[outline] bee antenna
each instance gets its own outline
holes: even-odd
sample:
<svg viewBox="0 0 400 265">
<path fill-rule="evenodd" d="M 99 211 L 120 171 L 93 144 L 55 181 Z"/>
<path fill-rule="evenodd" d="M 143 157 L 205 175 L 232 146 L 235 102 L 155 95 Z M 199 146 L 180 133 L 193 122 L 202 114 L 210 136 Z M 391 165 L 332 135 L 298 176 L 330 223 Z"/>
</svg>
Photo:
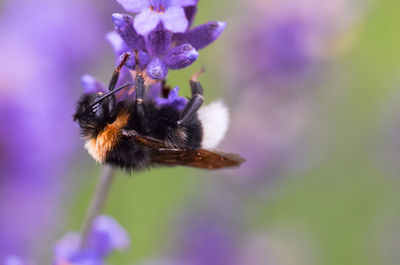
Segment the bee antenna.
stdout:
<svg viewBox="0 0 400 265">
<path fill-rule="evenodd" d="M 129 84 L 126 84 L 115 89 L 105 94 L 89 106 L 92 108 L 99 103 L 105 99 L 109 97 L 119 91 L 127 87 L 132 86 L 132 83 L 127 83 Z"/>
</svg>

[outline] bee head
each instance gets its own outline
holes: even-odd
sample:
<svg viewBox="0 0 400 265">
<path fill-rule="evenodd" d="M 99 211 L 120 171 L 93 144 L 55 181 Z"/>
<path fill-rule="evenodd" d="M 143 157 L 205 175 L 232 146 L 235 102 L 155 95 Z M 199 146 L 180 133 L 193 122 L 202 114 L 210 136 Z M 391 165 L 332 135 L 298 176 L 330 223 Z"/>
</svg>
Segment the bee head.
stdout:
<svg viewBox="0 0 400 265">
<path fill-rule="evenodd" d="M 119 91 L 133 84 L 129 83 L 118 88 L 110 91 L 106 94 L 102 93 L 92 93 L 83 95 L 79 101 L 77 106 L 76 111 L 73 117 L 74 121 L 78 122 L 84 135 L 89 137 L 94 136 L 109 123 L 115 120 L 117 112 L 115 108 L 116 104 L 116 100 L 114 94 Z"/>
<path fill-rule="evenodd" d="M 104 125 L 112 119 L 115 100 L 113 96 L 104 98 L 104 94 L 100 93 L 90 93 L 82 96 L 78 103 L 75 113 L 73 117 L 74 121 L 77 121 L 84 135 L 89 135 L 96 134 Z"/>
</svg>

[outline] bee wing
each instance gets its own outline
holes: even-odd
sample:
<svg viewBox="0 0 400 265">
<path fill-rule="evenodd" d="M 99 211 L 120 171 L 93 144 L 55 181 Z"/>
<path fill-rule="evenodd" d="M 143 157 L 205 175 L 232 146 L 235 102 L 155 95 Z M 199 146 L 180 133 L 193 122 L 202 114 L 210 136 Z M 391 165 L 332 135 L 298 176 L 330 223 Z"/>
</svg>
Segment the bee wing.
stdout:
<svg viewBox="0 0 400 265">
<path fill-rule="evenodd" d="M 207 169 L 217 169 L 229 167 L 236 167 L 246 161 L 237 154 L 225 153 L 217 151 L 212 151 L 204 149 L 193 149 L 173 148 L 169 148 L 163 141 L 154 138 L 137 135 L 135 135 L 135 140 L 139 143 L 152 149 L 152 162 L 167 165 L 179 165 Z"/>
<path fill-rule="evenodd" d="M 219 152 L 215 152 L 203 149 L 198 149 L 194 150 L 190 149 L 161 149 L 154 153 L 152 157 L 153 162 L 166 165 L 178 165 L 194 167 L 206 169 L 217 169 L 229 167 L 235 167 L 240 165 L 244 160 L 239 155 L 235 154 L 230 154 Z"/>
</svg>

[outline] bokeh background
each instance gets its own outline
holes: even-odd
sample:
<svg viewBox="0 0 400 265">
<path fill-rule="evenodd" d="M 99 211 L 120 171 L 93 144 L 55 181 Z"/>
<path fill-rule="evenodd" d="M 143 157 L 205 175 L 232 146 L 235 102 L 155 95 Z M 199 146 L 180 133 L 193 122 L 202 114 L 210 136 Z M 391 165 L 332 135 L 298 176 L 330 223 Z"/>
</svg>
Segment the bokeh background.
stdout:
<svg viewBox="0 0 400 265">
<path fill-rule="evenodd" d="M 119 171 L 108 201 L 105 212 L 118 220 L 128 231 L 133 245 L 127 252 L 115 253 L 110 257 L 109 264 L 196 265 L 257 265 L 338 264 L 347 265 L 398 264 L 400 259 L 400 180 L 399 176 L 400 132 L 399 104 L 400 70 L 400 2 L 393 0 L 348 1 L 342 0 L 249 0 L 200 0 L 195 24 L 216 20 L 227 21 L 227 28 L 218 41 L 201 51 L 196 63 L 184 70 L 169 72 L 168 84 L 180 86 L 182 95 L 189 95 L 188 80 L 192 73 L 205 66 L 207 72 L 201 76 L 207 103 L 222 97 L 232 111 L 230 128 L 220 148 L 225 151 L 240 153 L 248 160 L 241 168 L 214 172 L 185 168 L 159 168 L 131 175 Z M 101 168 L 88 155 L 79 139 L 78 126 L 71 121 L 76 100 L 82 92 L 80 77 L 87 72 L 107 82 L 114 67 L 113 53 L 104 36 L 113 29 L 111 13 L 124 11 L 115 1 L 82 0 L 54 1 L 1 0 L 0 8 L 0 258 L 13 254 L 33 258 L 39 265 L 51 261 L 53 244 L 66 232 L 80 229 Z"/>
</svg>

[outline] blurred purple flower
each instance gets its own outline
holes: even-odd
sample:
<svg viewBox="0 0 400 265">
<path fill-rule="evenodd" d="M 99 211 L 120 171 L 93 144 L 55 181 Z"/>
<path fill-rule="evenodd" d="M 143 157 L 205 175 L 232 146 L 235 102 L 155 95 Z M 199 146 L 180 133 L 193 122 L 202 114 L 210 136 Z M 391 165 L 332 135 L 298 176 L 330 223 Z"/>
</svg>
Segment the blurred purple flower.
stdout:
<svg viewBox="0 0 400 265">
<path fill-rule="evenodd" d="M 235 234 L 228 224 L 223 222 L 214 216 L 202 216 L 202 217 L 190 220 L 186 225 L 181 232 L 183 236 L 180 240 L 178 260 L 182 260 L 182 264 L 200 265 L 204 264 L 213 265 L 227 264 L 226 265 L 234 264 L 236 258 L 233 253 L 237 252 L 237 242 L 235 239 Z"/>
<path fill-rule="evenodd" d="M 186 18 L 184 7 L 191 6 L 195 6 L 199 0 L 116 0 L 122 5 L 126 11 L 137 14 L 134 20 L 134 27 L 139 34 L 146 35 L 150 33 L 160 22 L 168 30 L 175 33 L 181 32 L 185 32 L 189 25 L 187 17 Z"/>
<path fill-rule="evenodd" d="M 242 5 L 248 15 L 241 18 L 236 26 L 246 35 L 236 34 L 231 36 L 235 44 L 233 53 L 238 55 L 228 57 L 231 61 L 227 64 L 229 77 L 232 81 L 231 85 L 240 99 L 237 110 L 232 116 L 232 133 L 226 138 L 225 147 L 242 154 L 246 161 L 238 170 L 232 173 L 241 184 L 248 183 L 254 189 L 258 188 L 264 192 L 266 186 L 258 184 L 267 183 L 294 169 L 306 168 L 311 163 L 308 157 L 310 151 L 302 148 L 301 143 L 310 119 L 311 99 L 316 88 L 315 82 L 321 77 L 322 63 L 327 62 L 335 41 L 349 26 L 341 28 L 347 21 L 343 15 L 348 12 L 349 5 L 344 1 L 331 1 L 305 0 L 300 2 L 272 0 L 267 2 L 260 0 L 252 0 Z M 245 142 L 243 135 L 252 135 Z M 339 9 L 338 2 L 344 3 Z"/>
<path fill-rule="evenodd" d="M 277 75 L 281 74 L 288 75 L 302 73 L 307 69 L 312 59 L 312 53 L 309 41 L 310 28 L 299 18 L 293 17 L 284 17 L 279 20 L 275 21 L 263 23 L 264 27 L 257 28 L 249 34 L 248 43 L 245 53 L 249 56 L 247 59 L 257 66 L 260 74 L 265 73 L 272 75 Z M 246 51 L 252 51 L 251 53 Z"/>
<path fill-rule="evenodd" d="M 241 61 L 240 66 L 247 65 L 239 70 L 240 74 L 245 77 L 247 81 L 256 81 L 260 80 L 269 81 L 283 80 L 295 77 L 305 73 L 318 59 L 313 41 L 317 30 L 310 17 L 303 17 L 298 14 L 283 15 L 279 16 L 273 16 L 263 15 L 253 17 L 245 22 L 247 34 L 246 38 L 237 39 L 239 60 Z"/>
<path fill-rule="evenodd" d="M 1 264 L 4 265 L 34 265 L 34 263 L 30 261 L 22 259 L 21 257 L 15 255 L 12 255 L 5 257 Z"/>
<path fill-rule="evenodd" d="M 84 89 L 84 93 L 86 94 L 97 93 L 99 92 L 104 93 L 107 91 L 103 83 L 98 80 L 94 77 L 90 75 L 83 75 L 81 79 L 81 84 Z"/>
<path fill-rule="evenodd" d="M 0 53 L 3 62 L 0 66 L 0 119 L 3 125 L 0 131 L 0 194 L 0 259 L 11 253 L 22 256 L 29 256 L 34 248 L 38 251 L 38 238 L 44 241 L 53 232 L 54 220 L 62 216 L 57 205 L 61 202 L 62 192 L 70 180 L 65 179 L 71 158 L 71 154 L 78 141 L 78 134 L 71 118 L 74 105 L 74 97 L 76 80 L 81 73 L 82 62 L 87 58 L 93 58 L 99 48 L 97 37 L 104 34 L 101 28 L 105 24 L 98 10 L 88 3 L 67 1 L 57 2 L 46 0 L 40 0 L 30 3 L 19 0 L 7 0 L 2 2 L 3 15 L 0 19 L 0 39 L 2 46 Z"/>
<path fill-rule="evenodd" d="M 55 259 L 53 264 L 58 265 L 66 264 L 75 265 L 91 265 L 104 264 L 104 259 L 114 250 L 124 250 L 130 246 L 130 241 L 126 232 L 112 217 L 102 215 L 95 219 L 92 230 L 89 236 L 86 247 L 81 248 L 81 235 L 78 233 L 72 232 L 65 235 L 60 241 L 56 243 L 54 250 Z"/>
<path fill-rule="evenodd" d="M 24 47 L 21 51 L 17 47 L 22 45 L 19 39 L 15 39 L 13 35 L 7 35 L 7 40 L 0 38 L 6 50 L 0 51 L 1 56 L 5 61 L 14 60 L 24 62 L 18 69 L 9 68 L 7 64 L 0 68 L 0 119 L 3 124 L 8 124 L 0 129 L 0 170 L 1 174 L 0 183 L 1 196 L 0 205 L 0 258 L 8 253 L 14 253 L 20 255 L 28 254 L 33 245 L 32 241 L 36 239 L 39 234 L 44 234 L 41 230 L 44 226 L 48 227 L 47 232 L 52 231 L 48 225 L 55 216 L 58 193 L 63 182 L 61 177 L 73 145 L 73 128 L 68 114 L 70 99 L 67 95 L 63 95 L 68 89 L 61 84 L 66 80 L 60 77 L 56 71 L 53 75 L 43 79 L 42 74 L 51 72 L 56 70 L 34 50 Z M 58 90 L 53 92 L 48 89 L 49 84 L 58 84 Z"/>
<path fill-rule="evenodd" d="M 246 38 L 233 36 L 234 41 L 237 45 L 238 54 L 239 64 L 238 72 L 246 82 L 266 82 L 271 83 L 292 81 L 296 82 L 299 78 L 311 73 L 315 74 L 320 64 L 326 61 L 336 52 L 340 52 L 341 47 L 334 47 L 342 42 L 341 38 L 358 16 L 352 7 L 352 4 L 345 1 L 337 0 L 330 1 L 306 0 L 298 3 L 293 1 L 282 1 L 274 0 L 267 3 L 260 0 L 253 0 L 245 5 L 246 13 L 251 14 L 251 17 L 244 17 L 238 24 L 246 34 Z M 349 20 L 349 12 L 353 18 Z M 241 67 L 246 64 L 245 68 Z"/>
<path fill-rule="evenodd" d="M 195 207 L 191 207 L 194 211 L 185 212 L 185 216 L 182 216 L 176 226 L 175 238 L 174 240 L 175 246 L 172 252 L 159 259 L 142 263 L 148 265 L 205 265 L 240 265 L 235 263 L 239 249 L 239 232 L 237 224 L 237 218 L 233 218 L 232 212 L 231 197 L 226 200 L 221 200 L 221 194 L 216 196 L 211 195 L 212 198 L 218 200 L 213 200 L 214 205 L 208 205 L 202 204 Z M 225 206 L 224 211 L 218 210 L 218 206 Z"/>
<path fill-rule="evenodd" d="M 296 230 L 256 231 L 248 231 L 248 226 L 241 226 L 243 209 L 240 208 L 249 206 L 246 204 L 242 204 L 226 190 L 226 184 L 223 189 L 214 187 L 207 191 L 208 196 L 205 203 L 191 205 L 190 210 L 186 211 L 184 216 L 177 222 L 174 242 L 176 247 L 170 252 L 161 257 L 141 263 L 143 265 L 244 265 L 290 265 L 295 260 L 295 264 L 311 264 L 310 259 L 313 255 L 309 243 L 301 232 Z M 211 196 L 212 200 L 208 201 Z"/>
</svg>

